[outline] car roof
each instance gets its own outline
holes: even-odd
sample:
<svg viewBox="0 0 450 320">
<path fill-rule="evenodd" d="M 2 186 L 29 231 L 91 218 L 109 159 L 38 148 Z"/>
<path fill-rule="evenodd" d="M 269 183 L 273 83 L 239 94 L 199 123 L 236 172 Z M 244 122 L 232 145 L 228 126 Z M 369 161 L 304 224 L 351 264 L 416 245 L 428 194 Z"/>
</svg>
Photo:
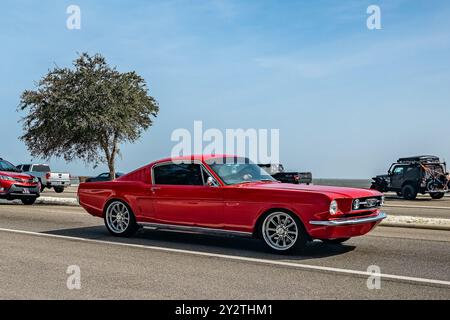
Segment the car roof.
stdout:
<svg viewBox="0 0 450 320">
<path fill-rule="evenodd" d="M 227 157 L 238 157 L 235 155 L 220 154 L 216 155 L 200 155 L 196 154 L 198 155 L 192 155 L 173 157 L 169 157 L 155 161 L 151 165 L 163 162 L 178 161 L 206 161 L 212 159 L 222 158 Z"/>
<path fill-rule="evenodd" d="M 399 158 L 397 162 L 401 163 L 416 162 L 438 162 L 440 161 L 439 157 L 431 155 L 420 155 L 422 156 L 407 157 L 403 158 Z"/>
</svg>

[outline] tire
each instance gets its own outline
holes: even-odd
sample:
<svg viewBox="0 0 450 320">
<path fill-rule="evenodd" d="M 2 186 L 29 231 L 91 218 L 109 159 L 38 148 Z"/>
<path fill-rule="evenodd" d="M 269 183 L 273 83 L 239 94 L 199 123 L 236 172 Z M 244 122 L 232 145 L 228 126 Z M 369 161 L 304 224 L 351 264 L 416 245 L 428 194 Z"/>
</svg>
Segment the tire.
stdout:
<svg viewBox="0 0 450 320">
<path fill-rule="evenodd" d="M 408 184 L 404 186 L 403 185 L 402 192 L 403 198 L 407 200 L 412 200 L 416 199 L 418 191 L 417 190 L 415 187 L 409 184 Z"/>
<path fill-rule="evenodd" d="M 351 238 L 339 238 L 335 239 L 321 239 L 322 242 L 329 244 L 340 244 L 344 242 L 349 240 Z"/>
<path fill-rule="evenodd" d="M 445 193 L 441 192 L 443 193 L 430 193 L 431 198 L 436 200 L 441 199 L 445 196 Z"/>
<path fill-rule="evenodd" d="M 299 252 L 305 249 L 307 242 L 308 236 L 299 218 L 293 214 L 282 210 L 276 210 L 265 214 L 259 227 L 259 234 L 269 251 L 279 254 L 284 254 L 291 253 L 295 251 Z"/>
<path fill-rule="evenodd" d="M 45 186 L 39 178 L 40 187 L 40 191 L 41 193 L 45 190 Z"/>
<path fill-rule="evenodd" d="M 56 193 L 63 193 L 64 191 L 64 187 L 55 187 L 53 188 Z"/>
<path fill-rule="evenodd" d="M 21 201 L 24 205 L 32 205 L 36 202 L 36 198 L 22 198 Z"/>
<path fill-rule="evenodd" d="M 131 209 L 127 204 L 123 202 L 118 200 L 114 200 L 108 204 L 105 211 L 104 218 L 105 225 L 109 232 L 113 235 L 117 237 L 130 237 L 138 230 L 138 226 L 134 214 Z M 117 219 L 119 215 L 119 222 Z"/>
</svg>

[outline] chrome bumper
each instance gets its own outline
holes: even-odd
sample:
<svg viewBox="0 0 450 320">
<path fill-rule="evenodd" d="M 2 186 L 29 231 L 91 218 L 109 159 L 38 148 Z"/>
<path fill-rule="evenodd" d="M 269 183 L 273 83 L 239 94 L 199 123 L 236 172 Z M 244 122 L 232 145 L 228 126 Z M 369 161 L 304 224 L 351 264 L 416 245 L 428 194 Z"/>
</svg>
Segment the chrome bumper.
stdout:
<svg viewBox="0 0 450 320">
<path fill-rule="evenodd" d="M 338 226 L 355 225 L 368 223 L 380 221 L 386 218 L 387 217 L 386 213 L 382 212 L 381 212 L 375 216 L 368 217 L 362 218 L 349 218 L 332 220 L 318 221 L 312 221 L 308 222 L 312 225 L 327 226 Z"/>
</svg>

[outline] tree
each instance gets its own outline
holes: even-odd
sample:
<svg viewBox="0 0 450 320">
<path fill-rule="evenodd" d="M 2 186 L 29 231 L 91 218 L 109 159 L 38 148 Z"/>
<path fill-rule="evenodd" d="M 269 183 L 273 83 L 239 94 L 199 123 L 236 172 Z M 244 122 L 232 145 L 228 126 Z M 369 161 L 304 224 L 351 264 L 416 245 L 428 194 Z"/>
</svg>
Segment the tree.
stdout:
<svg viewBox="0 0 450 320">
<path fill-rule="evenodd" d="M 37 84 L 36 90 L 27 90 L 23 92 L 18 110 L 29 112 L 22 120 L 24 135 L 19 138 L 25 143 L 32 156 L 48 159 L 52 157 L 63 158 L 68 162 L 78 158 L 87 163 L 91 163 L 96 167 L 101 163 L 107 163 L 111 178 L 115 178 L 115 165 L 116 159 L 120 152 L 119 144 L 137 141 L 143 132 L 151 126 L 159 110 L 158 102 L 152 97 L 148 95 L 148 88 L 144 79 L 135 72 L 129 72 L 121 73 L 108 65 L 104 57 L 98 54 L 93 56 L 83 53 L 73 62 L 73 68 L 61 68 L 57 66 L 41 79 Z"/>
</svg>

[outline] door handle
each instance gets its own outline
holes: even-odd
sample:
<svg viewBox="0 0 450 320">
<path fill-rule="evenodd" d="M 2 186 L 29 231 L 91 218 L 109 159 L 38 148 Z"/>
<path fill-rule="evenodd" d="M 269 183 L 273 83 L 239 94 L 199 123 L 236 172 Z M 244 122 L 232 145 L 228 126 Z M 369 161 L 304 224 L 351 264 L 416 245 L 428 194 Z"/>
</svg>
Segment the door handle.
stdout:
<svg viewBox="0 0 450 320">
<path fill-rule="evenodd" d="M 150 189 L 153 194 L 155 191 L 162 189 L 159 187 L 151 187 Z"/>
</svg>

